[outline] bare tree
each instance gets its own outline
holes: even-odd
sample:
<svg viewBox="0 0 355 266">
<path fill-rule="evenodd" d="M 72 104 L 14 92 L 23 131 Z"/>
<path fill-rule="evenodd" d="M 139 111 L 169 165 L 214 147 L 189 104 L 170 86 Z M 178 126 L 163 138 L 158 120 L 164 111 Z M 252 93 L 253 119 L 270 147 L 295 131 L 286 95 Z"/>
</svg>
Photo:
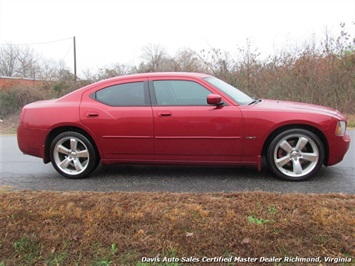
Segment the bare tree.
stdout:
<svg viewBox="0 0 355 266">
<path fill-rule="evenodd" d="M 0 75 L 3 76 L 7 76 L 11 77 L 15 75 L 17 66 L 17 59 L 19 55 L 19 51 L 18 47 L 11 45 L 6 45 L 4 46 L 0 47 Z"/>
<path fill-rule="evenodd" d="M 235 62 L 234 61 L 229 53 L 216 48 L 212 48 L 209 50 L 203 50 L 201 51 L 201 55 L 199 55 L 199 57 L 204 67 L 204 72 L 210 73 L 221 79 L 226 81 L 230 81 L 232 78 L 233 70 L 235 66 Z M 235 82 L 231 82 L 232 84 Z"/>
<path fill-rule="evenodd" d="M 174 66 L 166 51 L 162 46 L 155 44 L 149 44 L 142 48 L 143 52 L 141 56 L 142 60 L 143 60 L 137 69 L 137 72 L 146 72 L 167 71 L 172 71 L 174 67 Z"/>
<path fill-rule="evenodd" d="M 240 59 L 236 65 L 238 76 L 237 81 L 243 89 L 250 93 L 254 95 L 258 95 L 258 96 L 262 95 L 262 87 L 258 82 L 258 76 L 261 69 L 262 65 L 259 59 L 260 53 L 257 48 L 253 47 L 252 41 L 247 37 L 246 44 L 242 47 L 238 47 L 238 51 Z"/>
<path fill-rule="evenodd" d="M 84 73 L 85 79 L 90 82 L 94 82 L 105 79 L 109 78 L 123 75 L 128 74 L 134 72 L 133 67 L 128 65 L 120 64 L 119 65 L 118 63 L 111 66 L 107 66 L 99 69 L 97 73 L 93 74 L 90 70 L 86 70 Z"/>
<path fill-rule="evenodd" d="M 58 61 L 47 59 L 43 59 L 40 64 L 40 68 L 36 77 L 37 78 L 42 80 L 53 81 L 57 81 L 59 77 L 59 73 L 61 69 L 65 69 L 65 63 L 62 61 Z"/>
<path fill-rule="evenodd" d="M 175 63 L 174 71 L 196 72 L 201 72 L 203 68 L 201 60 L 200 60 L 198 55 L 193 50 L 189 49 L 184 49 L 177 52 L 174 59 L 174 65 Z"/>
<path fill-rule="evenodd" d="M 39 72 L 40 68 L 40 57 L 35 53 L 33 49 L 26 47 L 27 48 L 20 49 L 19 52 L 18 59 L 17 57 L 18 63 L 18 68 L 17 72 L 19 76 L 24 77 L 31 78 L 35 79 L 36 77 L 37 72 Z"/>
<path fill-rule="evenodd" d="M 28 47 L 22 48 L 20 46 L 9 44 L 0 47 L 0 76 L 16 77 L 31 78 L 35 79 L 37 74 L 40 70 L 40 58 L 33 49 Z"/>
</svg>

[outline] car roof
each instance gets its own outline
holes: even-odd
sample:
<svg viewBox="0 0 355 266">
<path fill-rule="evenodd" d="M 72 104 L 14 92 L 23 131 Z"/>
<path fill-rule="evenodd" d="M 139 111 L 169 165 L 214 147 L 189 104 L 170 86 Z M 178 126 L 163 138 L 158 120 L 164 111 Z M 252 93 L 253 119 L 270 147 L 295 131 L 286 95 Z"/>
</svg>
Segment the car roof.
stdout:
<svg viewBox="0 0 355 266">
<path fill-rule="evenodd" d="M 210 75 L 209 74 L 190 72 L 151 72 L 147 73 L 141 73 L 129 74 L 106 79 L 106 81 L 111 80 L 131 79 L 138 78 L 158 78 L 163 77 L 161 78 L 167 77 L 171 78 L 178 77 L 199 78 L 209 77 Z"/>
<path fill-rule="evenodd" d="M 169 77 L 173 76 L 180 77 L 204 77 L 211 76 L 208 74 L 192 72 L 150 72 L 148 73 L 140 73 L 127 75 L 125 76 L 136 77 Z"/>
<path fill-rule="evenodd" d="M 74 94 L 78 93 L 82 93 L 83 90 L 86 90 L 95 87 L 99 85 L 108 84 L 118 81 L 131 80 L 129 79 L 159 78 L 193 78 L 198 79 L 207 77 L 211 77 L 211 75 L 202 73 L 190 72 L 150 72 L 148 73 L 139 73 L 123 75 L 101 80 L 90 84 L 79 89 L 75 91 L 73 91 Z M 71 94 L 73 93 L 68 93 Z"/>
</svg>

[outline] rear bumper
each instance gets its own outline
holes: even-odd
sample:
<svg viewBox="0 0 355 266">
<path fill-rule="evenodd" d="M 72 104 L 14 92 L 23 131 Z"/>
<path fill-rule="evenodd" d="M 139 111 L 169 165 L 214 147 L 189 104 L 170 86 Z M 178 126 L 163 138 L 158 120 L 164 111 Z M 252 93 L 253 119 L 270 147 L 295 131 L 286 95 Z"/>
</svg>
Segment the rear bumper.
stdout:
<svg viewBox="0 0 355 266">
<path fill-rule="evenodd" d="M 25 127 L 24 125 L 20 124 L 17 130 L 17 136 L 18 146 L 21 151 L 25 154 L 30 155 L 44 159 L 45 149 L 45 139 L 47 134 L 47 130 L 36 129 Z"/>
</svg>

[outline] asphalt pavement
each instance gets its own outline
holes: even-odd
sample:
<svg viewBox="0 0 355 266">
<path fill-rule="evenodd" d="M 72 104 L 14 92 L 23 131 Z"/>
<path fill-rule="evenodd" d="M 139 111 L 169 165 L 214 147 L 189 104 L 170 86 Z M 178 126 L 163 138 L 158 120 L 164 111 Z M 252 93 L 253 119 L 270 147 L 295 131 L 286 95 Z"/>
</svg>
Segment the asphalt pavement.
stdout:
<svg viewBox="0 0 355 266">
<path fill-rule="evenodd" d="M 274 177 L 266 167 L 260 172 L 253 168 L 180 166 L 123 166 L 119 165 L 101 166 L 86 179 L 74 180 L 64 178 L 55 171 L 51 164 L 44 164 L 41 159 L 22 154 L 18 148 L 16 136 L 0 136 L 0 186 L 8 187 L 14 190 L 42 190 L 65 191 L 98 191 L 102 192 L 115 191 L 174 192 L 178 193 L 185 192 L 197 193 L 206 192 L 233 192 L 260 191 L 290 193 L 338 193 L 355 194 L 355 130 L 347 130 L 352 139 L 352 143 L 349 150 L 342 162 L 332 167 L 322 167 L 316 176 L 307 181 L 301 182 L 294 182 L 282 181 Z"/>
</svg>

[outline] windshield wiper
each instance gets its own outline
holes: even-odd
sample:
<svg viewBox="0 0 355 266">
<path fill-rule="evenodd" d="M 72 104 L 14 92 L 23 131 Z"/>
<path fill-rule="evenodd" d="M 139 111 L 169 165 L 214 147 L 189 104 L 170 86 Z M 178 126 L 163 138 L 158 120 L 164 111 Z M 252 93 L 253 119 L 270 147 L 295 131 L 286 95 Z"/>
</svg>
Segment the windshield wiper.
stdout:
<svg viewBox="0 0 355 266">
<path fill-rule="evenodd" d="M 257 98 L 253 98 L 253 101 L 248 104 L 249 105 L 256 104 L 262 101 L 262 100 Z"/>
</svg>

